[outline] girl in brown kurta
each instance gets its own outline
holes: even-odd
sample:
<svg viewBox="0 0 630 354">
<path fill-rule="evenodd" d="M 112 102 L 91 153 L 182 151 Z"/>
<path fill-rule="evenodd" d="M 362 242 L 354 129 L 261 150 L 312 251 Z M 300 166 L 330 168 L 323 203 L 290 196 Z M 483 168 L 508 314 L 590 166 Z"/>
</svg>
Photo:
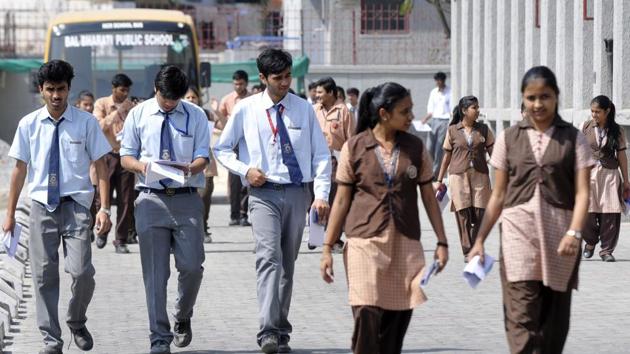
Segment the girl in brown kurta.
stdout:
<svg viewBox="0 0 630 354">
<path fill-rule="evenodd" d="M 421 140 L 406 132 L 412 121 L 412 103 L 409 91 L 396 83 L 386 83 L 366 91 L 361 98 L 357 134 L 346 142 L 342 149 L 336 177 L 339 186 L 332 208 L 322 254 L 321 271 L 323 279 L 329 283 L 333 281 L 333 266 L 331 247 L 340 235 L 343 221 L 347 240 L 344 255 L 349 291 L 349 300 L 355 320 L 352 349 L 356 353 L 370 353 L 391 354 L 400 353 L 413 308 L 426 300 L 419 285 L 424 262 L 424 255 L 420 239 L 420 227 L 417 200 L 418 186 L 427 213 L 438 238 L 435 254 L 440 271 L 448 261 L 447 242 L 439 209 L 432 186 L 432 162 Z"/>
<path fill-rule="evenodd" d="M 622 199 L 630 197 L 630 184 L 628 180 L 625 133 L 615 121 L 615 107 L 608 97 L 602 95 L 594 98 L 591 103 L 591 110 L 592 120 L 585 122 L 582 129 L 592 150 L 593 158 L 597 161 L 596 165 L 591 171 L 589 213 L 583 236 L 586 243 L 583 254 L 584 258 L 592 258 L 596 244 L 601 241 L 599 256 L 606 262 L 614 262 L 616 258 L 612 255 L 619 237 L 621 214 L 624 210 L 624 203 Z"/>
<path fill-rule="evenodd" d="M 590 168 L 594 163 L 584 135 L 558 115 L 558 88 L 554 73 L 545 66 L 531 68 L 524 76 L 521 88 L 526 117 L 516 125 L 504 130 L 498 137 L 494 147 L 491 162 L 495 170 L 495 184 L 474 247 L 469 253 L 469 259 L 477 255 L 483 259 L 485 240 L 500 214 L 502 222 L 501 245 L 501 273 L 505 327 L 511 353 L 561 353 L 568 333 L 572 290 L 577 288 L 577 273 L 580 256 L 581 234 L 588 209 Z"/>
<path fill-rule="evenodd" d="M 448 167 L 448 179 L 452 198 L 451 211 L 455 212 L 463 254 L 466 256 L 474 243 L 486 206 L 491 194 L 489 172 L 486 160 L 486 153 L 491 154 L 494 141 L 494 135 L 487 125 L 477 121 L 479 114 L 479 102 L 475 96 L 464 96 L 453 110 L 453 118 L 448 128 L 443 146 L 444 155 L 437 180 L 440 189 L 445 187 L 442 181 Z"/>
</svg>

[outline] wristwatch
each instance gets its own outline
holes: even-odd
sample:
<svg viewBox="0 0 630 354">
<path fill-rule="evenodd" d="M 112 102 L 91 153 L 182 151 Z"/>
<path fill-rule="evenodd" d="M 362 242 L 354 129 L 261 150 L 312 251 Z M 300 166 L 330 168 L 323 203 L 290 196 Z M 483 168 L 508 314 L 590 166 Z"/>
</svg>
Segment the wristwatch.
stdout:
<svg viewBox="0 0 630 354">
<path fill-rule="evenodd" d="M 109 216 L 111 216 L 111 210 L 108 208 L 101 207 L 99 210 L 99 212 L 102 212 Z"/>
<path fill-rule="evenodd" d="M 566 235 L 571 236 L 577 239 L 578 240 L 582 240 L 582 235 L 581 231 L 572 230 L 568 230 L 566 233 Z"/>
</svg>

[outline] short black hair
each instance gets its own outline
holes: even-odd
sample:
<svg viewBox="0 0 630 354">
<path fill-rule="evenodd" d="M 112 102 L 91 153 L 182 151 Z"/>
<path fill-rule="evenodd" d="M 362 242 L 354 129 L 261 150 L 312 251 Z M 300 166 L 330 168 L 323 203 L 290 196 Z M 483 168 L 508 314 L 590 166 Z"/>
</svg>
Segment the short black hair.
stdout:
<svg viewBox="0 0 630 354">
<path fill-rule="evenodd" d="M 268 48 L 263 51 L 258 57 L 256 61 L 259 72 L 266 78 L 269 74 L 278 74 L 282 72 L 288 68 L 292 68 L 292 58 L 290 54 L 284 50 L 272 48 Z"/>
<path fill-rule="evenodd" d="M 359 92 L 360 93 L 358 89 L 354 87 L 353 87 L 346 89 L 346 94 L 349 95 L 354 95 L 359 96 Z"/>
<path fill-rule="evenodd" d="M 114 76 L 111 83 L 114 88 L 121 87 L 125 87 L 130 88 L 133 84 L 132 80 L 126 75 L 122 73 L 119 73 Z"/>
<path fill-rule="evenodd" d="M 255 90 L 256 89 L 262 92 L 263 91 L 266 89 L 266 85 L 265 85 L 261 83 L 253 86 L 252 85 L 252 90 Z"/>
<path fill-rule="evenodd" d="M 68 63 L 62 60 L 50 60 L 39 68 L 37 75 L 38 84 L 41 88 L 45 82 L 56 83 L 66 82 L 70 88 L 71 82 L 74 77 L 74 71 L 72 66 Z"/>
<path fill-rule="evenodd" d="M 243 70 L 238 70 L 234 72 L 232 78 L 234 80 L 243 80 L 246 82 L 250 81 L 249 80 L 248 73 Z"/>
<path fill-rule="evenodd" d="M 332 92 L 336 97 L 337 95 L 337 86 L 333 78 L 331 77 L 324 77 L 317 81 L 317 86 L 319 87 L 321 86 L 326 92 L 330 93 Z"/>
<path fill-rule="evenodd" d="M 437 80 L 442 81 L 446 81 L 446 74 L 443 72 L 438 72 L 434 75 L 433 79 L 437 81 Z"/>
<path fill-rule="evenodd" d="M 316 89 L 317 87 L 317 81 L 312 81 L 314 82 L 309 83 L 308 88 L 309 91 L 313 89 Z"/>
<path fill-rule="evenodd" d="M 181 99 L 186 93 L 189 87 L 188 78 L 185 73 L 185 72 L 176 66 L 172 65 L 164 65 L 157 74 L 154 82 L 156 90 L 166 99 L 175 100 Z"/>
<path fill-rule="evenodd" d="M 78 103 L 82 101 L 86 98 L 88 97 L 93 99 L 94 100 L 95 98 L 92 92 L 88 90 L 83 90 L 78 93 L 77 103 Z"/>
</svg>

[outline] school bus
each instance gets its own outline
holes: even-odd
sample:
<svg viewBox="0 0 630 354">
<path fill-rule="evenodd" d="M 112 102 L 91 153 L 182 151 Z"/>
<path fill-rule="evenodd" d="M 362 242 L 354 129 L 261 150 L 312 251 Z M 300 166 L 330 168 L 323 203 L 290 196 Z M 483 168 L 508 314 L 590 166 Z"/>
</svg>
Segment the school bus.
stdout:
<svg viewBox="0 0 630 354">
<path fill-rule="evenodd" d="M 130 95 L 142 98 L 152 97 L 155 75 L 163 64 L 172 64 L 178 66 L 187 73 L 191 83 L 199 88 L 210 86 L 210 63 L 199 63 L 199 51 L 196 33 L 192 18 L 179 11 L 148 9 L 114 9 L 62 13 L 52 20 L 47 32 L 44 60 L 59 59 L 67 61 L 74 67 L 75 77 L 72 83 L 71 101 L 82 90 L 90 90 L 97 98 L 111 94 L 111 78 L 118 73 L 123 73 L 129 76 L 133 82 Z"/>
</svg>

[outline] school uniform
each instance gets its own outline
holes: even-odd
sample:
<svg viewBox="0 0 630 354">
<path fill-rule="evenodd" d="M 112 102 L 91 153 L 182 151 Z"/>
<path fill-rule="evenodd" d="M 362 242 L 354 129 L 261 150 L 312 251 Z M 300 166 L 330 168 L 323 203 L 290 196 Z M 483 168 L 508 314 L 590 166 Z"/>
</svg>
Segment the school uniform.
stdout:
<svg viewBox="0 0 630 354">
<path fill-rule="evenodd" d="M 436 177 L 439 172 L 443 155 L 443 151 L 442 147 L 447 131 L 452 109 L 451 104 L 451 90 L 449 86 L 445 86 L 441 91 L 437 86 L 430 93 L 427 105 L 427 112 L 432 114 L 432 118 L 428 121 L 431 128 L 431 133 L 429 139 L 429 146 L 430 154 L 433 160 L 433 172 Z"/>
<path fill-rule="evenodd" d="M 35 295 L 37 324 L 47 346 L 60 349 L 64 346 L 58 316 L 59 284 L 59 266 L 58 247 L 63 242 L 65 265 L 65 271 L 72 276 L 71 298 L 69 302 L 66 322 L 71 329 L 79 329 L 85 326 L 87 308 L 93 295 L 95 284 L 94 277 L 95 271 L 91 259 L 91 219 L 90 212 L 94 191 L 89 175 L 90 163 L 105 156 L 111 149 L 96 120 L 91 114 L 69 105 L 57 122 L 51 118 L 46 107 L 42 107 L 21 119 L 8 155 L 27 164 L 29 197 L 32 199 L 29 224 L 30 238 L 29 248 Z"/>
<path fill-rule="evenodd" d="M 197 189 L 201 197 L 204 205 L 204 231 L 209 234 L 208 221 L 211 204 L 211 199 L 214 189 L 214 179 L 218 174 L 216 162 L 213 154 L 210 147 L 209 154 L 209 161 L 207 166 L 204 170 L 205 182 L 205 187 Z M 209 121 L 213 121 L 216 125 L 216 120 L 213 114 L 205 110 L 204 111 Z"/>
<path fill-rule="evenodd" d="M 315 199 L 328 200 L 330 185 L 330 152 L 320 128 L 312 106 L 298 96 L 289 93 L 275 105 L 265 91 L 244 99 L 237 104 L 232 115 L 213 150 L 218 161 L 233 173 L 238 174 L 245 185 L 250 185 L 245 177 L 250 168 L 258 168 L 264 172 L 267 182 L 259 187 L 249 187 L 249 208 L 255 242 L 257 283 L 257 294 L 260 326 L 257 336 L 258 343 L 267 336 L 277 336 L 280 342 L 288 343 L 293 328 L 288 318 L 292 294 L 294 268 L 302 238 L 307 211 L 311 200 L 307 183 L 313 182 Z M 238 156 L 233 152 L 237 146 L 239 152 Z"/>
<path fill-rule="evenodd" d="M 336 182 L 353 188 L 352 201 L 345 222 L 344 228 L 347 238 L 347 245 L 344 250 L 344 261 L 348 282 L 349 303 L 352 307 L 355 323 L 352 339 L 352 350 L 356 353 L 400 353 L 413 308 L 427 300 L 419 285 L 425 264 L 424 253 L 420 239 L 420 224 L 418 214 L 418 187 L 432 182 L 432 161 L 421 140 L 409 133 L 397 132 L 395 149 L 390 154 L 379 145 L 372 132 L 368 129 L 353 137 L 342 148 Z"/>
<path fill-rule="evenodd" d="M 561 353 L 568 333 L 572 289 L 577 289 L 578 281 L 579 251 L 576 257 L 561 256 L 557 254 L 558 247 L 570 225 L 575 199 L 575 175 L 578 170 L 592 166 L 594 162 L 584 135 L 568 123 L 557 117 L 550 128 L 544 132 L 537 132 L 526 118 L 500 134 L 494 147 L 490 163 L 496 169 L 508 172 L 509 177 L 502 215 L 501 257 L 504 317 L 509 346 L 512 353 L 527 353 L 538 352 Z"/>
<path fill-rule="evenodd" d="M 467 133 L 464 125 L 460 122 L 450 126 L 447 131 L 443 147 L 445 151 L 451 152 L 451 160 L 448 170 L 448 177 L 451 194 L 451 211 L 455 212 L 463 254 L 466 256 L 474 244 L 491 192 L 488 166 L 486 160 L 486 153 L 494 143 L 494 135 L 485 123 L 475 122 L 472 127 L 471 134 Z"/>
<path fill-rule="evenodd" d="M 197 173 L 186 179 L 183 184 L 169 179 L 146 183 L 144 174 L 136 174 L 138 180 L 135 187 L 140 192 L 135 202 L 135 225 L 138 235 L 149 322 L 151 344 L 161 340 L 169 343 L 173 340 L 167 310 L 167 284 L 170 273 L 170 254 L 172 250 L 178 272 L 178 294 L 173 315 L 177 322 L 190 320 L 202 278 L 205 256 L 203 244 L 203 204 L 196 188 L 204 188 L 204 173 Z M 209 132 L 207 118 L 203 110 L 194 104 L 181 100 L 173 110 L 167 113 L 162 111 L 156 99 L 152 98 L 138 105 L 131 110 L 125 122 L 124 131 L 120 152 L 121 156 L 133 156 L 143 163 L 158 160 L 170 160 L 189 163 L 199 158 L 209 159 Z"/>
<path fill-rule="evenodd" d="M 585 123 L 582 129 L 590 146 L 596 164 L 591 171 L 589 212 L 583 235 L 585 241 L 588 245 L 593 247 L 601 241 L 599 256 L 612 255 L 619 239 L 621 215 L 625 208 L 622 195 L 623 183 L 619 169 L 618 154 L 625 154 L 627 143 L 624 130 L 621 128 L 615 148 L 608 146 L 607 130 L 599 128 L 594 121 L 590 120 Z"/>
</svg>

